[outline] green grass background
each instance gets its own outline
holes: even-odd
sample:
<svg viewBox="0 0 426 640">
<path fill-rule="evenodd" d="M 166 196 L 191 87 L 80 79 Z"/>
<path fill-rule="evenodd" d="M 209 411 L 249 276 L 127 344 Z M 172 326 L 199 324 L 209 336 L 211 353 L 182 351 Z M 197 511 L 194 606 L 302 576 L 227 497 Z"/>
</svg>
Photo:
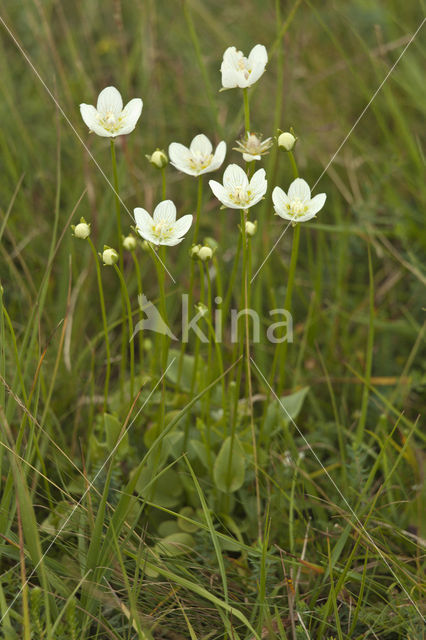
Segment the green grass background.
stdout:
<svg viewBox="0 0 426 640">
<path fill-rule="evenodd" d="M 220 492 L 201 458 L 187 450 L 188 441 L 213 430 L 207 453 L 215 460 L 222 437 L 213 413 L 219 409 L 220 383 L 209 400 L 190 405 L 194 394 L 167 383 L 166 424 L 185 412 L 177 427 L 186 447 L 171 438 L 157 468 L 147 465 L 136 489 L 131 476 L 152 445 L 160 396 L 155 392 L 113 462 L 82 501 L 42 561 L 41 556 L 107 455 L 129 410 L 119 395 L 115 364 L 106 424 L 101 416 L 105 355 L 94 263 L 88 245 L 73 238 L 69 226 L 83 216 L 92 224 L 92 240 L 99 251 L 105 243 L 115 246 L 114 195 L 3 25 L 0 40 L 0 278 L 3 288 L 0 333 L 1 412 L 0 599 L 3 639 L 98 638 L 382 638 L 388 640 L 423 637 L 422 619 L 422 431 L 419 419 L 424 388 L 424 159 L 422 143 L 426 98 L 424 80 L 424 30 L 420 31 L 317 185 L 329 197 L 317 220 L 303 226 L 294 295 L 295 343 L 288 348 L 285 395 L 310 387 L 295 421 L 358 517 L 357 521 L 296 430 L 276 409 L 260 376 L 253 372 L 257 429 L 271 406 L 258 457 L 262 500 L 261 541 L 255 513 L 253 464 L 245 410 L 238 417 L 247 479 L 238 492 Z M 235 45 L 246 53 L 259 41 L 270 51 L 269 67 L 250 95 L 252 128 L 267 137 L 292 126 L 299 138 L 295 152 L 301 176 L 314 184 L 423 20 L 423 3 L 360 0 L 312 2 L 179 0 L 5 1 L 0 14 L 110 180 L 109 143 L 88 133 L 79 115 L 79 102 L 94 104 L 102 87 L 117 85 L 125 100 L 142 96 L 145 105 L 137 129 L 117 143 L 120 194 L 130 211 L 140 205 L 151 211 L 161 197 L 161 176 L 144 156 L 177 140 L 187 145 L 197 132 L 228 143 L 227 162 L 241 162 L 232 145 L 244 129 L 240 91 L 220 92 L 220 61 L 226 46 Z M 290 228 L 253 284 L 253 304 L 267 323 L 267 310 L 284 301 L 292 232 Z M 223 280 L 227 283 L 238 238 L 238 213 L 220 208 L 205 189 L 200 235 L 216 239 Z M 189 287 L 189 240 L 166 254 L 176 285 L 167 282 L 169 314 L 179 332 L 178 295 Z M 268 198 L 251 214 L 260 224 L 252 246 L 254 272 L 283 229 Z M 121 311 L 119 284 L 113 270 L 102 269 L 113 355 L 119 359 Z M 195 211 L 197 182 L 168 168 L 167 192 L 182 214 Z M 287 188 L 293 176 L 287 158 L 274 148 L 265 160 L 270 186 Z M 144 401 L 158 379 L 154 346 L 137 372 Z M 159 297 L 155 271 L 146 251 L 137 251 L 145 291 L 151 300 Z M 271 365 L 274 348 L 264 340 L 252 352 L 265 375 Z M 135 315 L 137 284 L 132 258 L 126 255 L 126 279 Z M 141 486 L 169 465 L 155 498 Z M 177 532 L 189 536 L 164 552 L 158 542 Z M 285 466 L 286 452 L 305 454 L 295 465 Z M 232 364 L 232 347 L 222 346 L 224 364 Z M 132 220 L 122 211 L 123 230 L 128 233 Z M 360 420 L 365 426 L 361 442 L 355 442 Z M 203 389 L 203 379 L 197 379 L 194 393 Z M 285 578 L 292 577 L 295 594 Z"/>
</svg>

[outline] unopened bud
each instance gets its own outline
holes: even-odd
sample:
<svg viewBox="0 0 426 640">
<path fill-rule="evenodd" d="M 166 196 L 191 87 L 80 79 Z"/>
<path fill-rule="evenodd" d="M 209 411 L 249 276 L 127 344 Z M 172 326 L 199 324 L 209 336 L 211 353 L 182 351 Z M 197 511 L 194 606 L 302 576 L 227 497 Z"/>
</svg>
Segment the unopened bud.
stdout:
<svg viewBox="0 0 426 640">
<path fill-rule="evenodd" d="M 288 132 L 283 132 L 278 138 L 278 146 L 282 148 L 286 151 L 290 151 L 293 149 L 297 139 L 292 133 Z"/>
<path fill-rule="evenodd" d="M 137 245 L 137 241 L 135 237 L 131 235 L 129 235 L 123 239 L 123 248 L 128 251 L 132 251 L 136 249 Z"/>
<path fill-rule="evenodd" d="M 112 248 L 106 247 L 105 247 L 103 252 L 102 254 L 102 258 L 104 265 L 108 266 L 112 266 L 117 263 L 119 256 L 116 250 Z"/>
<path fill-rule="evenodd" d="M 76 237 L 80 239 L 85 239 L 89 236 L 91 231 L 90 228 L 90 224 L 87 224 L 84 218 L 80 218 L 80 223 L 75 226 L 72 226 L 73 231 L 75 236 Z"/>
<path fill-rule="evenodd" d="M 199 257 L 199 252 L 201 248 L 201 245 L 199 244 L 195 245 L 193 245 L 190 250 L 190 257 L 194 259 Z"/>
<path fill-rule="evenodd" d="M 207 261 L 211 259 L 213 255 L 213 250 L 208 246 L 202 246 L 199 250 L 198 255 L 199 259 L 203 261 Z"/>
<path fill-rule="evenodd" d="M 250 236 L 254 236 L 257 230 L 257 221 L 253 222 L 249 221 L 246 221 L 245 226 L 245 230 L 247 235 Z"/>
<path fill-rule="evenodd" d="M 153 152 L 153 154 L 149 156 L 149 155 L 146 156 L 150 163 L 160 169 L 164 168 L 168 163 L 168 158 L 166 154 L 163 150 L 157 149 Z"/>
</svg>

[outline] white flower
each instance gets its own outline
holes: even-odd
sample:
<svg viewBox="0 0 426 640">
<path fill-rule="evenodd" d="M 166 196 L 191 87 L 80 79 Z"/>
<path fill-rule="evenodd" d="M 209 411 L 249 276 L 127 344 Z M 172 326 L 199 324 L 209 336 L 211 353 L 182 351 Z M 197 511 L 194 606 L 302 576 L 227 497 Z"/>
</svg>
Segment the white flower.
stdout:
<svg viewBox="0 0 426 640">
<path fill-rule="evenodd" d="M 235 87 L 246 88 L 252 85 L 261 77 L 264 72 L 268 57 L 266 49 L 263 45 L 257 44 L 251 51 L 247 59 L 241 51 L 238 51 L 234 46 L 226 49 L 223 56 L 223 60 L 221 65 L 222 85 L 224 89 L 235 88 Z"/>
<path fill-rule="evenodd" d="M 270 148 L 273 144 L 272 138 L 270 137 L 262 141 L 261 135 L 257 135 L 249 132 L 247 132 L 240 141 L 236 141 L 238 146 L 233 149 L 243 154 L 243 159 L 247 162 L 258 160 L 261 160 L 261 156 L 267 154 Z"/>
<path fill-rule="evenodd" d="M 272 194 L 272 198 L 276 214 L 284 219 L 289 220 L 295 223 L 309 220 L 315 216 L 318 211 L 323 207 L 326 200 L 326 194 L 322 193 L 317 195 L 311 199 L 311 191 L 306 181 L 297 177 L 291 184 L 287 194 L 279 187 L 275 187 Z"/>
<path fill-rule="evenodd" d="M 139 98 L 131 99 L 123 110 L 122 94 L 114 87 L 110 86 L 102 90 L 98 97 L 96 109 L 93 105 L 80 104 L 80 110 L 83 120 L 90 130 L 100 136 L 107 137 L 114 137 L 131 133 L 134 129 L 142 111 L 143 101 Z"/>
<path fill-rule="evenodd" d="M 180 171 L 189 175 L 196 176 L 217 170 L 222 164 L 224 160 L 226 152 L 226 144 L 223 140 L 219 143 L 213 155 L 212 151 L 213 149 L 210 140 L 203 134 L 198 134 L 192 141 L 189 148 L 179 143 L 174 142 L 169 145 L 169 155 L 171 164 Z"/>
<path fill-rule="evenodd" d="M 288 132 L 282 132 L 278 138 L 278 143 L 279 147 L 280 147 L 287 151 L 291 151 L 293 149 L 297 139 L 296 138 L 292 133 Z"/>
<path fill-rule="evenodd" d="M 105 247 L 103 253 L 102 252 L 102 257 L 104 265 L 108 266 L 112 266 L 118 262 L 119 256 L 117 252 L 117 251 L 112 248 L 108 247 Z"/>
<path fill-rule="evenodd" d="M 231 164 L 226 169 L 223 176 L 223 185 L 214 180 L 210 180 L 209 184 L 215 196 L 227 207 L 234 209 L 247 209 L 258 203 L 267 191 L 267 182 L 264 169 L 260 169 L 256 171 L 249 182 L 248 177 L 241 167 L 235 164 Z"/>
<path fill-rule="evenodd" d="M 174 204 L 171 200 L 166 200 L 159 203 L 155 209 L 152 217 L 145 209 L 139 207 L 134 209 L 134 213 L 136 222 L 136 231 L 147 241 L 156 245 L 164 245 L 173 246 L 181 242 L 192 224 L 193 219 L 193 215 L 185 215 L 176 221 L 176 208 Z"/>
</svg>

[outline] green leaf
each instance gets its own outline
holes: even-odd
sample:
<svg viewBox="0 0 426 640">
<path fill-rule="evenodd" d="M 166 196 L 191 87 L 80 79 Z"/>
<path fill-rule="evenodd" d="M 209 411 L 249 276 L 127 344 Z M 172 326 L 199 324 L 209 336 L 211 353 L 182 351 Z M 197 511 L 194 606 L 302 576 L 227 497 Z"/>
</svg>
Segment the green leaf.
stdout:
<svg viewBox="0 0 426 640">
<path fill-rule="evenodd" d="M 214 480 L 218 488 L 222 491 L 227 493 L 237 491 L 243 484 L 245 476 L 245 457 L 241 446 L 236 436 L 232 443 L 232 438 L 228 437 L 223 443 L 215 462 L 214 467 Z"/>
<path fill-rule="evenodd" d="M 116 445 L 122 429 L 122 424 L 114 415 L 105 413 L 103 417 L 104 419 L 105 437 L 108 448 L 111 451 Z M 119 457 L 127 455 L 129 448 L 128 434 L 126 432 L 121 440 L 116 452 Z"/>
<path fill-rule="evenodd" d="M 169 535 L 164 538 L 155 545 L 154 550 L 157 553 L 161 556 L 173 557 L 187 553 L 194 547 L 194 538 L 188 533 L 178 532 Z"/>
<path fill-rule="evenodd" d="M 269 404 L 266 415 L 264 432 L 271 436 L 276 427 L 283 424 L 288 424 L 291 420 L 295 420 L 301 411 L 305 398 L 309 390 L 309 387 L 305 387 L 300 390 L 287 396 L 282 396 L 279 401 L 275 400 Z"/>
<path fill-rule="evenodd" d="M 179 385 L 181 390 L 188 391 L 191 389 L 193 373 L 195 364 L 195 360 L 193 356 L 185 354 L 181 364 L 181 351 L 170 349 L 168 355 L 168 367 L 166 376 L 172 383 L 177 384 L 179 378 Z M 204 378 L 205 364 L 199 360 L 197 366 L 197 376 Z"/>
</svg>

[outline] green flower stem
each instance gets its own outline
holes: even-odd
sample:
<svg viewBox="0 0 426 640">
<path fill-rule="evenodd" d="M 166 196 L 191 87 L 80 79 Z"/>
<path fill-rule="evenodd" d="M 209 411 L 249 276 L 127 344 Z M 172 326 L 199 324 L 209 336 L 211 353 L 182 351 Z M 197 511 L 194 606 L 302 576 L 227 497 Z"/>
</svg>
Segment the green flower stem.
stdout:
<svg viewBox="0 0 426 640">
<path fill-rule="evenodd" d="M 202 203 L 203 189 L 203 178 L 201 174 L 198 178 L 197 202 L 196 214 L 195 225 L 193 240 L 193 244 L 197 244 L 199 231 L 200 217 Z"/>
<path fill-rule="evenodd" d="M 166 325 L 168 324 L 167 315 L 167 311 L 165 293 L 165 272 L 163 265 L 165 262 L 165 255 L 164 246 L 160 246 L 159 251 L 161 262 L 158 258 L 152 245 L 148 243 L 151 255 L 155 265 L 159 287 L 160 295 L 159 299 L 160 303 L 160 313 Z M 159 339 L 161 347 L 162 357 L 162 372 L 164 372 L 167 367 L 169 343 L 169 336 L 159 334 Z M 164 425 L 166 397 L 166 381 L 165 376 L 163 376 L 162 383 L 162 396 L 160 404 L 159 420 L 160 430 Z"/>
<path fill-rule="evenodd" d="M 248 94 L 248 89 L 244 87 L 243 92 L 244 106 L 244 110 L 245 128 L 246 134 L 250 132 L 250 112 Z"/>
<path fill-rule="evenodd" d="M 142 281 L 139 263 L 134 249 L 131 253 L 135 268 L 137 281 L 138 291 L 138 297 L 142 296 L 143 292 Z M 142 367 L 143 361 L 143 331 L 141 328 L 138 332 L 139 350 L 139 360 Z M 143 320 L 144 316 L 142 309 L 140 309 L 139 312 L 140 319 Z"/>
<path fill-rule="evenodd" d="M 164 201 L 166 198 L 166 172 L 165 167 L 162 167 L 161 169 L 162 181 L 162 200 Z"/>
<path fill-rule="evenodd" d="M 133 326 L 132 313 L 130 301 L 125 281 L 122 273 L 118 266 L 114 264 L 114 268 L 119 278 L 121 286 L 122 294 L 125 299 L 127 311 L 129 332 L 130 348 L 130 402 L 134 401 L 133 400 L 134 394 L 134 340 L 132 339 L 133 333 Z"/>
<path fill-rule="evenodd" d="M 196 336 L 195 351 L 194 360 L 194 364 L 191 383 L 191 395 L 193 395 L 195 388 L 196 379 L 198 370 L 199 357 L 200 353 L 200 340 L 198 335 Z M 198 261 L 199 265 L 200 281 L 200 301 L 203 305 L 205 302 L 205 289 L 204 276 L 203 269 L 201 261 Z"/>
<path fill-rule="evenodd" d="M 124 273 L 123 246 L 123 241 L 121 223 L 121 216 L 119 190 L 117 166 L 115 147 L 115 140 L 111 137 L 111 156 L 113 173 L 115 197 L 116 220 L 117 226 L 117 235 L 119 254 L 119 266 L 121 273 Z M 127 357 L 126 334 L 126 328 L 123 320 L 122 324 L 121 341 L 121 353 L 120 376 L 120 384 L 121 394 L 123 397 L 123 389 Z M 124 319 L 126 313 L 126 302 L 122 290 L 121 294 L 122 308 L 122 318 Z"/>
<path fill-rule="evenodd" d="M 94 258 L 97 274 L 97 278 L 103 326 L 106 352 L 106 358 L 107 362 L 106 367 L 106 373 L 104 387 L 104 403 L 103 407 L 105 412 L 107 409 L 110 376 L 111 368 L 111 363 L 110 346 L 107 321 L 103 288 L 99 259 L 96 250 L 90 237 L 87 238 L 90 245 Z"/>
<path fill-rule="evenodd" d="M 292 296 L 293 292 L 295 275 L 298 257 L 300 237 L 300 224 L 295 224 L 291 256 L 288 277 L 286 294 L 284 303 L 284 307 L 290 314 L 292 309 Z M 273 383 L 274 378 L 278 362 L 280 363 L 279 372 L 279 383 L 278 392 L 280 393 L 285 383 L 285 369 L 288 343 L 287 340 L 278 344 L 275 351 L 273 363 L 271 371 L 271 382 Z M 298 179 L 299 175 L 297 165 L 293 154 L 290 150 L 288 154 L 294 177 Z"/>
<path fill-rule="evenodd" d="M 202 204 L 203 188 L 203 178 L 200 174 L 198 178 L 197 203 L 195 217 L 195 223 L 193 239 L 193 245 L 197 244 L 199 229 L 200 217 Z M 193 294 L 195 275 L 195 267 L 194 265 L 195 261 L 191 258 L 189 291 L 188 300 L 188 313 L 192 313 L 193 303 Z M 186 349 L 186 344 L 182 342 L 180 354 L 176 387 L 178 388 L 180 383 L 183 368 L 184 356 Z"/>
</svg>

